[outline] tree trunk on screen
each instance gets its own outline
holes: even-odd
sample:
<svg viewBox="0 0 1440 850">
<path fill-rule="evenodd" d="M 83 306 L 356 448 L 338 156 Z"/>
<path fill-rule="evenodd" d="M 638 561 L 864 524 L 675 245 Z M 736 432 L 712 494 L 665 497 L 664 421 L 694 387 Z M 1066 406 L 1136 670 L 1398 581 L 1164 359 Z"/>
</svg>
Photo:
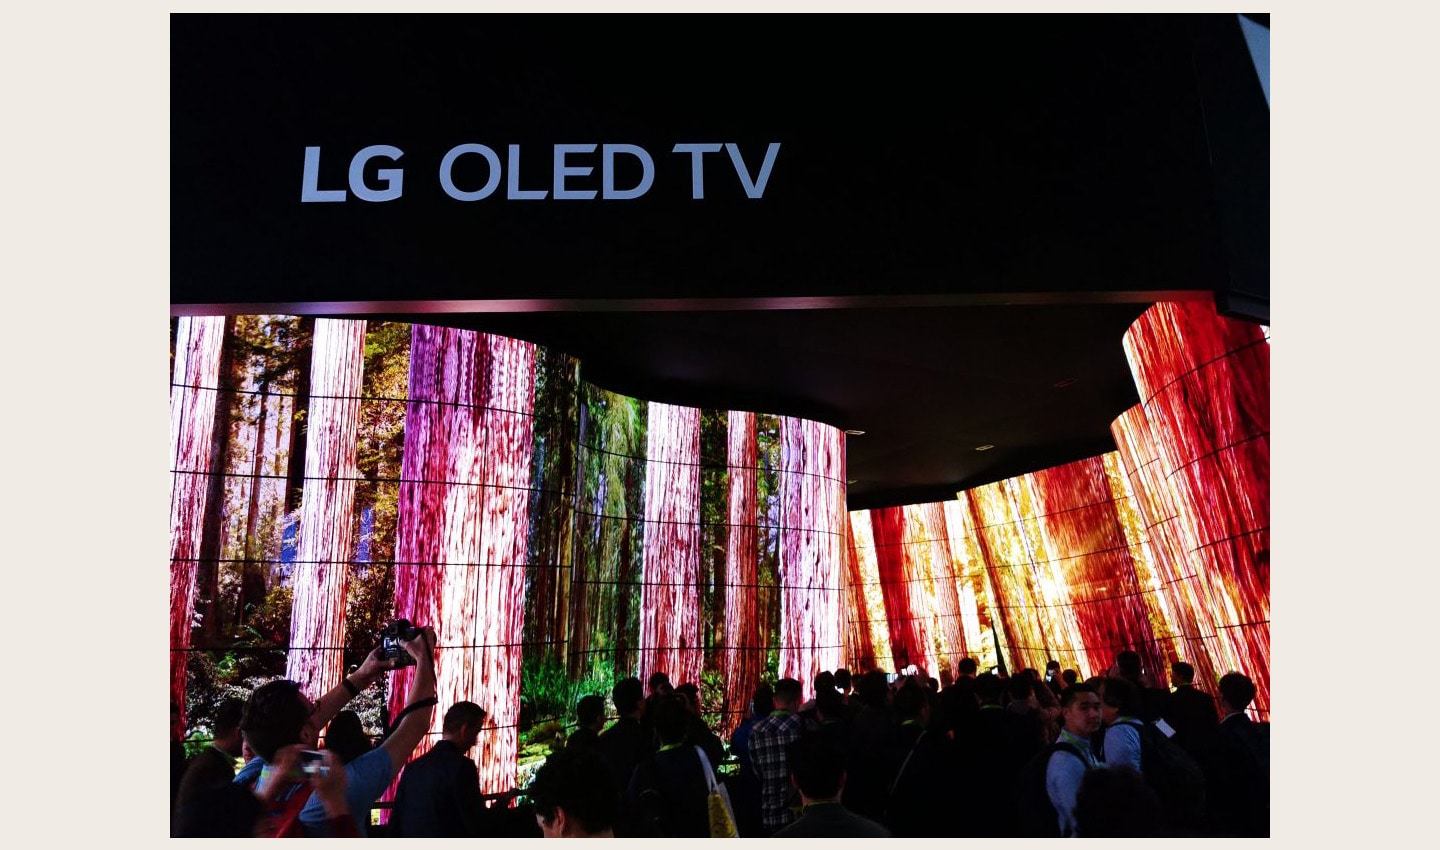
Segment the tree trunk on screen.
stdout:
<svg viewBox="0 0 1440 850">
<path fill-rule="evenodd" d="M 483 792 L 502 791 L 515 783 L 524 597 L 524 569 L 533 433 L 534 345 L 467 331 L 416 325 L 413 332 L 397 548 L 396 613 L 417 624 L 433 626 L 437 634 L 436 675 L 440 706 L 463 700 L 475 701 L 487 710 L 490 720 L 474 751 Z M 404 706 L 412 670 L 393 675 L 390 707 L 392 716 Z M 425 752 L 439 732 L 439 712 L 432 712 L 432 735 L 420 744 L 415 755 Z"/>
<path fill-rule="evenodd" d="M 1014 602 L 1008 586 L 1000 572 L 999 559 L 989 537 L 986 532 L 987 522 L 977 497 L 968 490 L 960 494 L 966 504 L 975 533 L 977 545 L 984 563 L 984 573 L 992 612 L 991 629 L 999 669 L 1003 672 L 1007 671 L 1006 655 L 1012 655 L 1019 644 L 1013 619 Z"/>
<path fill-rule="evenodd" d="M 847 516 L 846 530 L 847 542 L 845 549 L 845 625 L 845 638 L 846 664 L 854 675 L 876 667 L 876 653 L 868 621 L 869 616 L 864 593 L 864 585 L 850 521 Z"/>
<path fill-rule="evenodd" d="M 908 560 L 905 514 L 903 506 L 871 510 L 877 566 L 888 624 L 894 667 L 897 672 L 908 665 L 927 666 L 931 641 L 928 625 L 928 611 L 919 605 L 912 587 L 914 583 Z"/>
<path fill-rule="evenodd" d="M 744 717 L 744 710 L 760 681 L 765 659 L 764 625 L 759 616 L 758 593 L 759 541 L 757 524 L 758 464 L 756 418 L 752 412 L 730 411 L 728 415 L 727 464 L 729 472 L 726 562 L 724 656 L 723 668 L 726 685 L 726 702 L 730 710 L 722 719 L 721 735 L 727 738 Z"/>
<path fill-rule="evenodd" d="M 699 682 L 703 666 L 700 632 L 699 578 L 700 558 L 700 410 L 651 402 L 648 421 L 643 558 L 644 579 L 640 612 L 640 669 L 642 681 L 655 671 L 666 672 L 674 683 Z"/>
<path fill-rule="evenodd" d="M 343 671 L 344 626 L 349 565 L 353 557 L 354 503 L 359 472 L 356 464 L 358 424 L 364 362 L 365 321 L 319 319 L 315 326 L 311 372 L 313 397 L 309 407 L 304 495 L 302 499 L 292 591 L 292 612 L 286 674 L 314 699 L 339 683 Z"/>
<path fill-rule="evenodd" d="M 224 317 L 182 317 L 178 324 L 170 408 L 170 465 L 172 472 L 170 512 L 170 640 L 171 646 L 170 699 L 180 707 L 179 727 L 171 732 L 184 733 L 185 685 L 195 593 L 195 578 L 210 484 L 211 449 L 225 325 Z"/>
<path fill-rule="evenodd" d="M 225 498 L 225 460 L 228 455 L 236 402 L 233 388 L 240 385 L 233 342 L 235 317 L 226 317 L 225 321 L 217 384 L 224 390 L 217 399 L 211 442 L 212 448 L 209 467 L 214 473 L 209 479 L 205 516 L 199 553 L 197 592 L 200 608 L 200 643 L 207 647 L 216 647 L 223 632 L 221 615 L 224 608 L 218 600 L 220 564 L 223 553 L 223 510 L 216 508 L 223 505 Z"/>
<path fill-rule="evenodd" d="M 937 659 L 938 670 L 931 670 L 930 675 L 938 677 L 941 671 L 947 670 L 953 675 L 958 673 L 958 663 L 967 653 L 963 627 L 955 567 L 955 558 L 951 550 L 946 524 L 944 503 L 937 502 L 910 506 L 909 513 L 920 524 L 919 532 L 929 553 L 931 578 L 934 592 L 935 614 L 935 634 L 940 638 L 942 649 Z"/>
<path fill-rule="evenodd" d="M 840 658 L 841 535 L 843 531 L 843 462 L 837 429 L 793 417 L 780 417 L 782 445 L 782 525 L 780 552 L 781 634 L 780 676 L 799 680 L 807 697 L 813 696 L 813 678 L 822 670 L 835 670 Z"/>
</svg>

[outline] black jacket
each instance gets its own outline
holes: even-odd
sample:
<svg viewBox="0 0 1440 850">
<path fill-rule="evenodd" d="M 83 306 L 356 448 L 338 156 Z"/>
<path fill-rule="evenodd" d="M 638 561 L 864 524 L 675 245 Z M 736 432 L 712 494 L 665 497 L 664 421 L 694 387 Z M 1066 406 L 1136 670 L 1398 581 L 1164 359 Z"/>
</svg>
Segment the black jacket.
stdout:
<svg viewBox="0 0 1440 850">
<path fill-rule="evenodd" d="M 406 838 L 451 837 L 477 837 L 490 834 L 488 812 L 479 789 L 478 771 L 474 762 L 450 742 L 441 739 L 429 752 L 405 766 L 398 786 L 389 823 L 389 836 Z"/>
</svg>

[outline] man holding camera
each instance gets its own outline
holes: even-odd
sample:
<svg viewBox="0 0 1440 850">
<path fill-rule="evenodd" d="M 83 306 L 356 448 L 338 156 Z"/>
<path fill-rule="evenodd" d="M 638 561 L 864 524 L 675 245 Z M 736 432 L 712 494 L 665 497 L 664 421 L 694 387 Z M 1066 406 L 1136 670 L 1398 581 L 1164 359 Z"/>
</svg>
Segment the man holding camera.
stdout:
<svg viewBox="0 0 1440 850">
<path fill-rule="evenodd" d="M 252 788 L 268 809 L 261 833 L 320 837 L 328 836 L 326 808 L 321 799 L 310 796 L 310 786 L 299 766 L 300 750 L 315 748 L 319 732 L 352 698 L 400 663 L 378 646 L 357 670 L 313 703 L 292 680 L 275 680 L 256 689 L 247 701 L 241 723 L 242 734 L 256 756 L 236 775 L 235 782 Z M 396 640 L 415 662 L 416 671 L 411 681 L 406 707 L 392 722 L 392 732 L 380 746 L 345 765 L 345 798 L 360 835 L 364 835 L 370 807 L 385 789 L 430 727 L 431 708 L 436 704 L 433 648 L 436 637 L 432 628 L 411 629 Z"/>
</svg>

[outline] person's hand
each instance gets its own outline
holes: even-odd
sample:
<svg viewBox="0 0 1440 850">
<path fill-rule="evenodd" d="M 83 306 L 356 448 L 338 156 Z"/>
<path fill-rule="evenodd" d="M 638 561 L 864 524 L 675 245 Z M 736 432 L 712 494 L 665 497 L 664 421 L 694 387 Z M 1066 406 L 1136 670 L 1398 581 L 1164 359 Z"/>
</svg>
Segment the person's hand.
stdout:
<svg viewBox="0 0 1440 850">
<path fill-rule="evenodd" d="M 309 777 L 310 784 L 315 794 L 322 802 L 328 817 L 335 817 L 350 813 L 345 796 L 347 781 L 344 762 L 336 752 L 328 749 L 322 751 L 324 770 L 317 772 Z"/>
<path fill-rule="evenodd" d="M 357 679 L 372 682 L 383 672 L 394 668 L 394 660 L 381 657 L 383 643 L 375 646 L 353 675 Z"/>
<path fill-rule="evenodd" d="M 418 664 L 428 661 L 433 662 L 433 648 L 436 643 L 436 635 L 434 629 L 430 627 L 423 627 L 413 641 L 400 640 L 401 646 L 415 659 Z"/>
<path fill-rule="evenodd" d="M 292 744 L 277 750 L 273 761 L 269 762 L 270 777 L 255 795 L 263 802 L 272 801 L 279 792 L 302 779 L 299 769 L 299 755 L 306 747 L 302 744 Z"/>
</svg>

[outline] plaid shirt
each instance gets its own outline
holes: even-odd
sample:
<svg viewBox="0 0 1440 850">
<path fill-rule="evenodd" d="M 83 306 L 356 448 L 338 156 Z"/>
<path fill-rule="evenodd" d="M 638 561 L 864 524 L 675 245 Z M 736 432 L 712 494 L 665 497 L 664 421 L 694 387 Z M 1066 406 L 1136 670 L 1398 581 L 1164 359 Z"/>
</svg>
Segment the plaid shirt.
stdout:
<svg viewBox="0 0 1440 850">
<path fill-rule="evenodd" d="M 790 789 L 786 749 L 789 744 L 800 737 L 806 721 L 801 716 L 785 711 L 777 711 L 755 724 L 750 734 L 749 751 L 753 766 L 761 784 L 761 807 L 763 826 L 771 832 L 790 823 L 796 817 L 787 804 Z"/>
</svg>

